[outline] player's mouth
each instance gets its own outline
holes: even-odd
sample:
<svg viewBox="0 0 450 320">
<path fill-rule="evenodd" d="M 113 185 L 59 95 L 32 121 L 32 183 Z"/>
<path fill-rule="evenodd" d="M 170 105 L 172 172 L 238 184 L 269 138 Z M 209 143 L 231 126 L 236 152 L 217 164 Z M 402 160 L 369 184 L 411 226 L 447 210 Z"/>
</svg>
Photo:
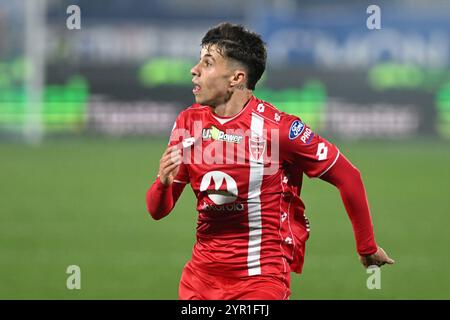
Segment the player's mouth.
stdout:
<svg viewBox="0 0 450 320">
<path fill-rule="evenodd" d="M 198 92 L 201 90 L 201 86 L 197 84 L 194 83 L 194 87 L 192 91 L 193 93 L 194 94 L 200 93 Z"/>
</svg>

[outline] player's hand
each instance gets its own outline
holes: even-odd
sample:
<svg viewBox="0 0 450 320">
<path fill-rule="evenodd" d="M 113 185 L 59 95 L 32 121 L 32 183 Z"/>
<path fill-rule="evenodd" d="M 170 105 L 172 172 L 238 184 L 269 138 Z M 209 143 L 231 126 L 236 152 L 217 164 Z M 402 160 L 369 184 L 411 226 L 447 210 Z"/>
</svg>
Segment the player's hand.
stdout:
<svg viewBox="0 0 450 320">
<path fill-rule="evenodd" d="M 396 262 L 392 259 L 391 259 L 381 247 L 378 247 L 378 251 L 373 254 L 369 255 L 360 255 L 360 260 L 366 269 L 367 268 L 372 265 L 381 266 L 385 264 L 393 264 Z"/>
<path fill-rule="evenodd" d="M 161 157 L 160 162 L 159 173 L 158 171 L 160 182 L 166 186 L 172 184 L 174 179 L 178 172 L 182 159 L 181 150 L 175 146 L 170 146 L 172 147 L 168 147 Z"/>
</svg>

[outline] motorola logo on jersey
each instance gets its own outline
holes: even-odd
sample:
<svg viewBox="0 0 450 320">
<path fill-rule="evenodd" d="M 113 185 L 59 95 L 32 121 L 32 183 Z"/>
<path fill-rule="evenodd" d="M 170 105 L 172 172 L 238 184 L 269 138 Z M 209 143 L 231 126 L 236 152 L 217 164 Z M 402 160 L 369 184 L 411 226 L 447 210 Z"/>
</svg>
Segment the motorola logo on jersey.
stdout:
<svg viewBox="0 0 450 320">
<path fill-rule="evenodd" d="M 200 186 L 200 192 L 206 192 L 208 197 L 214 204 L 209 204 L 204 202 L 201 208 L 202 210 L 213 211 L 243 211 L 245 206 L 241 203 L 235 202 L 238 195 L 238 191 L 236 181 L 229 175 L 221 171 L 210 171 L 203 176 Z"/>
<path fill-rule="evenodd" d="M 205 201 L 200 208 L 200 210 L 209 211 L 243 211 L 244 209 L 244 205 L 241 203 L 236 202 L 234 203 L 222 205 L 215 205 L 207 204 Z"/>
<path fill-rule="evenodd" d="M 217 205 L 221 205 L 234 202 L 238 195 L 238 191 L 236 181 L 229 175 L 221 171 L 210 171 L 203 176 L 200 187 L 200 192 L 207 192 L 209 198 Z M 213 189 L 209 188 L 213 185 Z M 223 187 L 227 188 L 224 191 Z"/>
</svg>

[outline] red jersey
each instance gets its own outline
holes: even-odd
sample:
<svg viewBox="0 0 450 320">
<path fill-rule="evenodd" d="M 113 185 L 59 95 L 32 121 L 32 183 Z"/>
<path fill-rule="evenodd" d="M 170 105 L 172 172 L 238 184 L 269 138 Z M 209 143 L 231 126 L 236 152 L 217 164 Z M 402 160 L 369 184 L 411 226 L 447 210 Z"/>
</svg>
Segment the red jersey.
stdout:
<svg viewBox="0 0 450 320">
<path fill-rule="evenodd" d="M 316 134 L 297 117 L 282 112 L 268 103 L 252 97 L 241 111 L 233 117 L 220 117 L 214 114 L 210 107 L 195 104 L 180 113 L 172 131 L 170 145 L 179 144 L 183 149 L 183 161 L 174 182 L 185 184 L 190 183 L 196 197 L 198 214 L 197 237 L 192 256 L 192 266 L 213 274 L 225 274 L 238 277 L 257 275 L 278 275 L 292 271 L 300 273 L 303 265 L 305 243 L 309 236 L 309 225 L 304 213 L 305 207 L 300 197 L 303 173 L 310 177 L 319 177 L 329 170 L 339 157 L 339 150 L 332 144 Z"/>
</svg>

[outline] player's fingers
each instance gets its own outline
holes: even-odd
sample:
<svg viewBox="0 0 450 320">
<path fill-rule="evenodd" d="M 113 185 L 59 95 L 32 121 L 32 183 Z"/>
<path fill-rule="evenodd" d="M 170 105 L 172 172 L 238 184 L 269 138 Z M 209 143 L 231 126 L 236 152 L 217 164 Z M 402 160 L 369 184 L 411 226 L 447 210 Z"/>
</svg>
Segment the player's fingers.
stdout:
<svg viewBox="0 0 450 320">
<path fill-rule="evenodd" d="M 168 156 L 161 159 L 160 162 L 160 166 L 164 167 L 171 164 L 181 160 L 181 156 L 179 155 L 168 155 Z"/>
<path fill-rule="evenodd" d="M 163 154 L 162 158 L 163 157 L 166 156 L 174 152 L 176 152 L 177 148 L 179 150 L 176 145 L 172 146 L 171 146 L 167 148 Z"/>
<path fill-rule="evenodd" d="M 386 263 L 389 264 L 394 264 L 395 262 L 394 260 L 389 257 L 385 251 L 381 248 L 380 248 L 382 260 Z"/>
<path fill-rule="evenodd" d="M 169 163 L 173 163 L 180 159 L 181 157 L 181 152 L 178 148 L 178 150 L 173 149 L 172 151 L 164 155 L 163 156 L 160 161 L 161 164 L 169 162 Z"/>
<path fill-rule="evenodd" d="M 163 157 L 169 153 L 170 153 L 173 148 L 173 146 L 168 146 L 170 147 L 167 147 L 163 153 L 162 157 Z"/>
<path fill-rule="evenodd" d="M 172 164 L 174 163 L 181 162 L 182 158 L 181 154 L 177 153 L 173 153 L 168 155 L 163 159 L 162 158 L 161 164 L 162 162 L 163 166 L 167 166 Z"/>
<path fill-rule="evenodd" d="M 370 263 L 369 263 L 368 259 L 364 258 L 366 257 L 361 257 L 361 258 L 360 260 L 364 267 L 367 268 L 372 264 Z"/>
<path fill-rule="evenodd" d="M 162 170 L 162 172 L 164 175 L 168 175 L 178 167 L 181 163 L 181 161 L 180 161 L 173 163 L 169 165 Z"/>
<path fill-rule="evenodd" d="M 175 145 L 167 147 L 162 156 L 163 157 L 172 153 L 177 150 L 179 150 L 179 148 Z"/>
<path fill-rule="evenodd" d="M 161 166 L 160 166 L 162 170 L 166 170 L 167 168 L 172 166 L 175 165 L 179 165 L 181 162 L 181 156 L 176 156 L 167 159 L 161 163 Z"/>
<path fill-rule="evenodd" d="M 160 159 L 160 164 L 161 164 L 167 161 L 167 159 L 169 152 L 168 154 L 168 149 L 166 149 L 166 150 L 163 154 Z"/>
<path fill-rule="evenodd" d="M 393 260 L 388 257 L 386 259 L 378 262 L 377 264 L 378 266 L 382 266 L 386 264 L 390 265 L 394 264 L 394 260 Z"/>
<path fill-rule="evenodd" d="M 177 148 L 175 148 L 169 153 L 170 159 L 171 157 L 172 162 L 174 162 L 180 158 L 181 158 L 181 150 Z"/>
</svg>

